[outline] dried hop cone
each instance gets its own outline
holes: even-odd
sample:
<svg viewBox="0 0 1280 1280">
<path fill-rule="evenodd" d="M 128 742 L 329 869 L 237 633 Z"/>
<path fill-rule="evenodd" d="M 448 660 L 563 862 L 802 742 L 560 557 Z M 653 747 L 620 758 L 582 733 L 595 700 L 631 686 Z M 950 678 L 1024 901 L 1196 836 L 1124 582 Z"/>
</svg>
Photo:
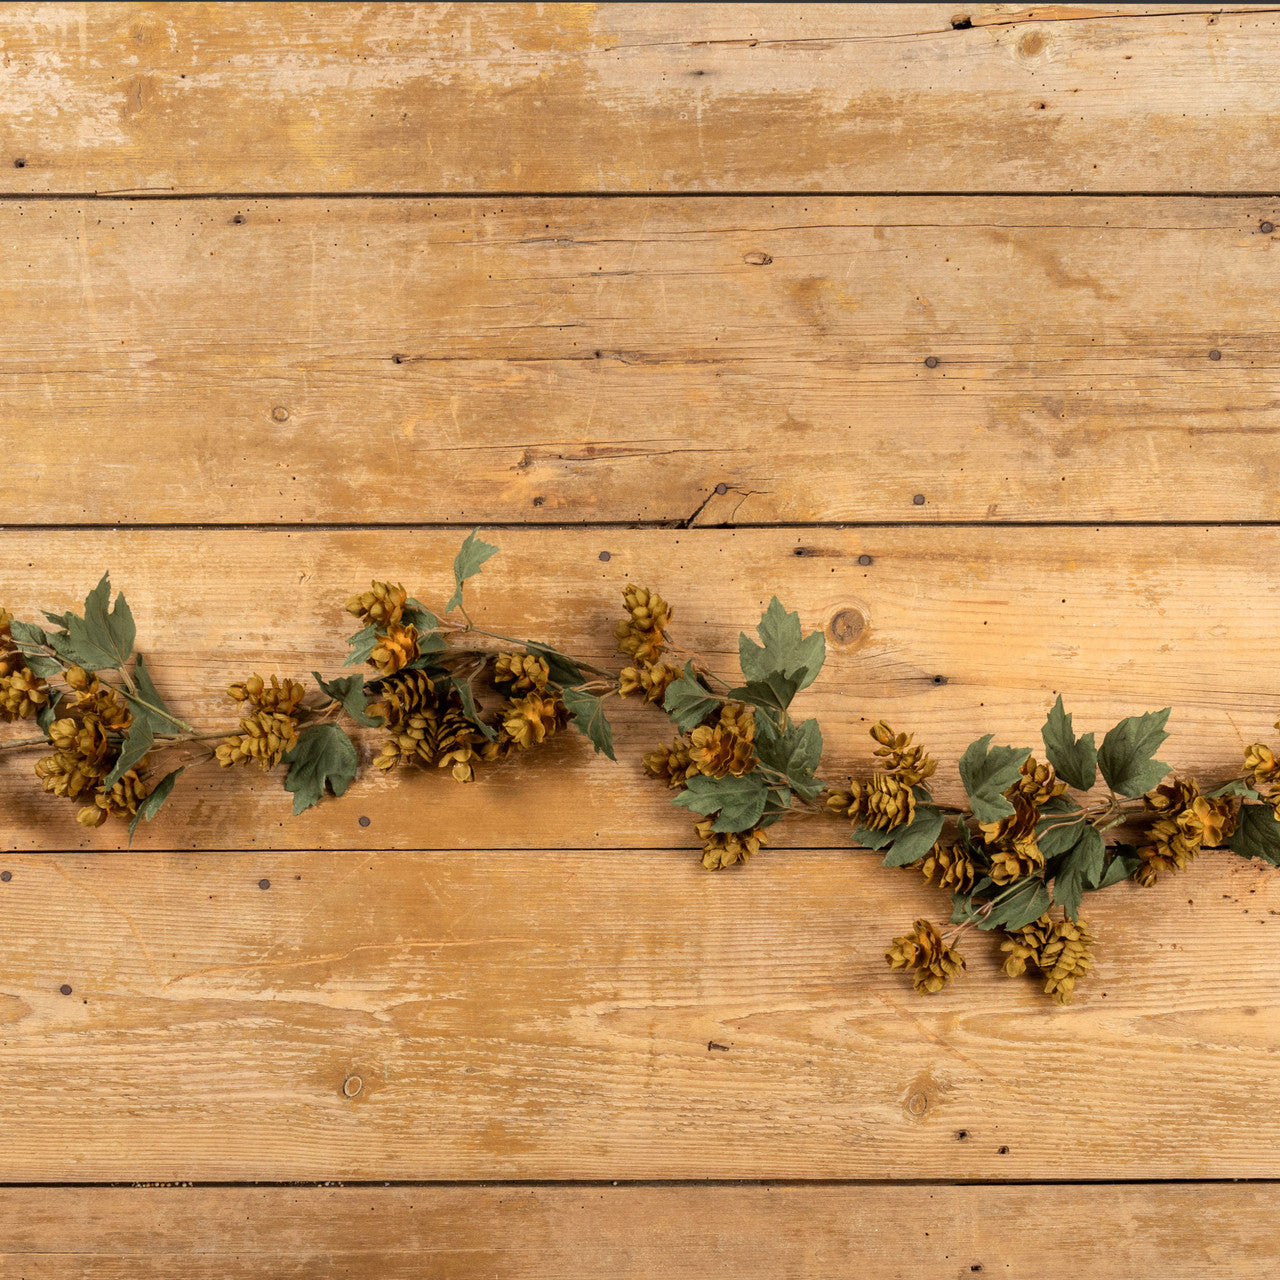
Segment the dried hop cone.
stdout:
<svg viewBox="0 0 1280 1280">
<path fill-rule="evenodd" d="M 696 727 L 689 735 L 690 757 L 702 774 L 718 778 L 727 775 L 742 776 L 752 771 L 757 763 L 754 749 L 755 723 L 753 710 L 743 704 L 730 703 L 722 706 L 717 723 Z"/>
<path fill-rule="evenodd" d="M 732 833 L 714 832 L 714 818 L 705 818 L 695 822 L 695 831 L 703 843 L 703 866 L 709 870 L 719 870 L 741 863 L 745 863 L 768 843 L 765 831 L 758 826 L 744 832 Z"/>
<path fill-rule="evenodd" d="M 305 689 L 301 683 L 287 679 L 282 683 L 275 674 L 271 676 L 269 685 L 259 676 L 255 674 L 243 682 L 230 685 L 227 691 L 230 698 L 240 703 L 247 703 L 250 708 L 291 715 L 301 703 L 305 695 Z"/>
<path fill-rule="evenodd" d="M 550 675 L 549 665 L 543 658 L 525 653 L 501 653 L 496 658 L 493 679 L 496 684 L 508 684 L 512 693 L 541 692 L 545 691 Z"/>
<path fill-rule="evenodd" d="M 615 631 L 619 652 L 642 663 L 652 663 L 661 656 L 666 646 L 666 629 L 673 616 L 673 610 L 657 593 L 643 587 L 630 585 L 622 592 L 629 616 L 617 623 Z"/>
<path fill-rule="evenodd" d="M 227 767 L 255 762 L 264 770 L 279 764 L 283 756 L 297 744 L 297 724 L 291 717 L 285 714 L 259 710 L 249 717 L 241 720 L 242 733 L 228 737 L 218 744 L 215 755 L 220 765 Z"/>
<path fill-rule="evenodd" d="M 886 831 L 911 823 L 914 819 L 916 802 L 911 781 L 899 774 L 877 771 L 868 782 L 854 785 L 855 805 L 850 809 L 853 820 L 868 829 Z"/>
<path fill-rule="evenodd" d="M 930 921 L 921 919 L 915 922 L 912 934 L 894 938 L 885 958 L 892 969 L 908 969 L 912 971 L 913 984 L 917 992 L 932 993 L 940 990 L 966 967 L 964 958 L 960 953 L 946 944 L 936 926 Z"/>
<path fill-rule="evenodd" d="M 1160 785 L 1144 798 L 1148 811 L 1156 816 L 1146 832 L 1146 840 L 1137 850 L 1142 863 L 1132 877 L 1146 888 L 1154 885 L 1162 874 L 1182 871 L 1203 847 L 1220 845 L 1234 832 L 1237 818 L 1235 807 L 1230 797 L 1204 797 L 1193 780 L 1175 779 Z"/>
<path fill-rule="evenodd" d="M 369 660 L 383 675 L 392 675 L 406 667 L 419 657 L 416 628 L 412 626 L 391 625 L 386 631 L 378 633 L 377 643 L 371 652 Z"/>
<path fill-rule="evenodd" d="M 1029 756 L 1021 768 L 1019 780 L 1006 794 L 1011 800 L 1014 793 L 1020 795 L 1034 806 L 1041 807 L 1051 800 L 1064 794 L 1068 785 L 1058 779 L 1054 770 L 1049 764 L 1037 762 L 1034 758 Z"/>
<path fill-rule="evenodd" d="M 1015 977 L 1023 975 L 1029 963 L 1039 968 L 1041 954 L 1053 926 L 1050 916 L 1046 914 L 1036 920 L 1015 930 L 1006 930 L 1000 948 L 1005 957 L 1002 963 L 1002 970 L 1007 976 Z"/>
<path fill-rule="evenodd" d="M 437 703 L 437 688 L 432 679 L 420 670 L 405 670 L 379 681 L 370 687 L 371 696 L 366 708 L 368 715 L 382 717 L 384 728 L 393 733 L 403 730 L 410 717 Z"/>
<path fill-rule="evenodd" d="M 452 691 L 446 689 L 436 691 L 431 699 L 402 721 L 396 736 L 384 743 L 373 764 L 383 770 L 390 770 L 402 762 L 450 769 L 455 781 L 468 782 L 474 779 L 474 764 L 483 757 L 480 745 L 483 741 L 482 733 L 465 714 Z"/>
<path fill-rule="evenodd" d="M 522 750 L 540 744 L 568 723 L 566 708 L 558 695 L 548 696 L 533 692 L 518 699 L 509 700 L 504 710 L 501 730 L 515 747 Z"/>
<path fill-rule="evenodd" d="M 92 828 L 100 826 L 109 817 L 131 818 L 136 814 L 139 806 L 150 792 L 144 781 L 145 770 L 136 767 L 129 770 L 109 789 L 99 788 L 92 804 L 79 809 L 77 820 L 81 825 Z"/>
<path fill-rule="evenodd" d="M 926 881 L 953 894 L 968 894 L 978 879 L 979 872 L 976 864 L 969 853 L 959 843 L 938 841 L 925 857 L 910 865 L 921 871 Z"/>
<path fill-rule="evenodd" d="M 651 703 L 661 704 L 670 685 L 681 676 L 681 672 L 665 664 L 643 663 L 638 666 L 627 666 L 619 672 L 619 695 L 624 698 L 636 693 L 642 694 L 645 700 Z"/>
<path fill-rule="evenodd" d="M 659 747 L 643 756 L 643 767 L 650 776 L 664 781 L 671 788 L 683 787 L 690 778 L 700 773 L 699 767 L 693 762 L 688 741 L 676 736 L 671 746 Z"/>
<path fill-rule="evenodd" d="M 400 623 L 408 595 L 403 586 L 373 580 L 370 590 L 352 596 L 347 602 L 345 607 L 347 612 L 367 623 L 371 623 L 381 629 Z"/>
<path fill-rule="evenodd" d="M 0 679 L 0 719 L 11 721 L 35 717 L 49 701 L 50 693 L 46 682 L 23 665 L 6 655 L 0 662 L 0 670 L 11 668 Z"/>
<path fill-rule="evenodd" d="M 1044 867 L 1044 856 L 1038 845 L 1036 830 L 1040 815 L 1034 804 L 1015 787 L 1010 798 L 1014 808 L 1013 814 L 999 821 L 979 824 L 990 855 L 990 876 L 996 884 L 1005 885 Z"/>
<path fill-rule="evenodd" d="M 896 733 L 883 721 L 878 721 L 870 731 L 870 735 L 879 744 L 874 754 L 883 760 L 885 769 L 896 774 L 904 781 L 912 784 L 921 782 L 934 774 L 937 766 L 936 760 L 928 755 L 922 747 L 912 745 L 913 734 Z"/>
<path fill-rule="evenodd" d="M 1069 1003 L 1073 997 L 1076 980 L 1086 974 L 1092 966 L 1091 946 L 1096 941 L 1085 922 L 1066 919 L 1054 923 L 1047 914 L 1035 921 L 1016 930 L 1005 931 L 1001 949 L 1005 956 L 1001 969 L 1009 976 L 1021 976 L 1032 965 L 1046 978 L 1044 992 L 1061 1005 Z"/>
</svg>

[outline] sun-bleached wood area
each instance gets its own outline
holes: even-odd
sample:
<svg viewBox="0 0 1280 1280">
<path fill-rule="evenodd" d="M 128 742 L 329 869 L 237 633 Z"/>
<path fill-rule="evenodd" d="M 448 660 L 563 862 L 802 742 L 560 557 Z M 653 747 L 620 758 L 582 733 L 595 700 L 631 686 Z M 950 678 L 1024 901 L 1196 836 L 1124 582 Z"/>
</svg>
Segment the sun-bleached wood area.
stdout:
<svg viewBox="0 0 1280 1280">
<path fill-rule="evenodd" d="M 350 593 L 383 576 L 442 606 L 458 541 L 476 524 L 502 550 L 470 588 L 477 621 L 609 662 L 621 587 L 651 584 L 675 603 L 677 639 L 732 674 L 737 637 L 775 592 L 828 640 L 827 668 L 798 705 L 823 722 L 829 778 L 868 766 L 875 719 L 915 732 L 941 759 L 938 796 L 959 799 L 955 757 L 980 733 L 1029 746 L 1059 692 L 1084 730 L 1172 704 L 1170 763 L 1223 779 L 1280 714 L 1270 657 L 1280 625 L 1280 360 L 1273 303 L 1280 288 L 1280 9 L 1266 5 L 943 4 L 0 4 L 0 599 L 20 617 L 76 605 L 107 568 L 138 616 L 138 646 L 169 702 L 201 729 L 231 722 L 229 680 L 340 670 Z M 1280 875 L 1222 851 L 1148 891 L 1124 885 L 1090 903 L 1098 967 L 1066 1010 L 1001 972 L 989 938 L 967 946 L 968 974 L 928 1000 L 883 964 L 885 940 L 946 903 L 820 818 L 794 824 L 744 869 L 703 872 L 687 818 L 638 764 L 669 726 L 630 701 L 616 711 L 616 765 L 573 736 L 461 786 L 441 775 L 375 775 L 294 820 L 278 777 L 210 768 L 187 780 L 128 850 L 121 824 L 87 832 L 29 776 L 30 758 L 0 752 L 0 1275 L 43 1280 L 290 1277 L 770 1277 L 1271 1278 L 1280 1267 L 1271 1207 L 1279 1171 L 1280 1004 L 1274 982 Z"/>
</svg>

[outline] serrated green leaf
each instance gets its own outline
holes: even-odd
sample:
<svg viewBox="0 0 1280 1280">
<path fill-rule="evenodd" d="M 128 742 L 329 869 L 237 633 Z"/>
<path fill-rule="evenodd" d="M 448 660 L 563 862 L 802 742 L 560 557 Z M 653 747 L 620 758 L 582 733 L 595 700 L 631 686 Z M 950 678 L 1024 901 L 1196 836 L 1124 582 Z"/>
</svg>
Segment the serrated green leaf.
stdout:
<svg viewBox="0 0 1280 1280">
<path fill-rule="evenodd" d="M 1009 746 L 989 747 L 994 735 L 988 734 L 972 743 L 959 760 L 959 772 L 975 818 L 981 822 L 995 822 L 1011 815 L 1015 809 L 1002 793 L 1018 780 L 1021 767 L 1030 755 L 1030 749 L 1013 748 Z"/>
<path fill-rule="evenodd" d="M 727 695 L 762 709 L 783 712 L 787 710 L 799 687 L 800 672 L 788 676 L 778 673 L 772 673 L 763 679 L 749 681 L 744 685 L 730 690 Z"/>
<path fill-rule="evenodd" d="M 142 656 L 138 655 L 134 665 L 133 676 L 136 692 L 122 689 L 121 694 L 128 702 L 133 719 L 126 733 L 114 766 L 103 782 L 104 787 L 111 787 L 131 768 L 142 760 L 153 747 L 156 733 L 171 732 L 176 728 L 186 728 L 186 724 L 172 716 L 155 686 Z"/>
<path fill-rule="evenodd" d="M 877 851 L 891 845 L 894 839 L 894 832 L 858 826 L 854 828 L 852 835 L 853 842 L 855 846 Z"/>
<path fill-rule="evenodd" d="M 1073 805 L 1069 811 L 1051 811 L 1037 823 L 1036 832 L 1037 844 L 1045 858 L 1049 859 L 1068 852 L 1079 840 L 1083 829 L 1084 812 L 1079 806 Z M 1047 804 L 1042 812 L 1048 810 Z"/>
<path fill-rule="evenodd" d="M 340 704 L 349 716 L 358 723 L 367 727 L 381 727 L 384 722 L 382 717 L 369 715 L 367 709 L 368 699 L 363 676 L 336 677 L 328 682 L 317 672 L 313 671 L 313 677 L 322 691 L 329 697 Z"/>
<path fill-rule="evenodd" d="M 896 867 L 910 864 L 928 853 L 936 841 L 944 825 L 944 815 L 932 805 L 917 805 L 911 824 L 904 828 L 895 829 L 893 841 L 882 863 L 886 867 Z"/>
<path fill-rule="evenodd" d="M 820 631 L 804 637 L 798 613 L 788 612 L 775 595 L 763 616 L 757 630 L 761 643 L 757 644 L 744 633 L 740 635 L 739 650 L 742 673 L 747 681 L 766 681 L 771 675 L 781 675 L 797 680 L 797 689 L 807 688 L 817 676 L 825 659 L 825 639 Z"/>
<path fill-rule="evenodd" d="M 683 733 L 689 731 L 719 709 L 721 703 L 716 699 L 708 696 L 708 692 L 695 675 L 691 660 L 686 665 L 680 678 L 669 685 L 664 698 L 663 708 Z"/>
<path fill-rule="evenodd" d="M 347 642 L 352 650 L 343 665 L 350 666 L 362 664 L 367 662 L 378 643 L 378 628 L 371 622 L 348 638 Z"/>
<path fill-rule="evenodd" d="M 308 726 L 301 731 L 296 746 L 281 758 L 289 766 L 283 788 L 294 796 L 292 813 L 296 816 L 320 802 L 327 788 L 336 796 L 342 796 L 356 776 L 358 763 L 357 751 L 350 738 L 340 726 L 330 723 Z"/>
<path fill-rule="evenodd" d="M 525 644 L 526 651 L 548 663 L 550 681 L 562 689 L 585 683 L 587 678 L 580 668 L 567 656 L 546 645 L 531 641 Z"/>
<path fill-rule="evenodd" d="M 1164 728 L 1170 714 L 1170 707 L 1162 710 L 1124 719 L 1107 733 L 1098 752 L 1098 765 L 1106 782 L 1117 794 L 1127 797 L 1139 797 L 1154 788 L 1169 771 L 1170 765 L 1152 758 L 1154 753 L 1169 736 Z"/>
<path fill-rule="evenodd" d="M 1058 775 L 1071 786 L 1087 792 L 1096 782 L 1097 770 L 1097 753 L 1093 732 L 1076 739 L 1072 725 L 1072 716 L 1065 711 L 1061 694 L 1053 706 L 1041 731 L 1048 760 Z"/>
<path fill-rule="evenodd" d="M 1236 831 L 1227 842 L 1227 847 L 1241 856 L 1247 858 L 1259 857 L 1273 866 L 1280 866 L 1280 824 L 1269 805 L 1246 805 L 1241 807 Z"/>
<path fill-rule="evenodd" d="M 15 646 L 23 656 L 25 664 L 34 674 L 44 679 L 48 679 L 61 673 L 64 665 L 45 651 L 51 641 L 43 628 L 14 619 L 10 623 L 10 633 Z"/>
<path fill-rule="evenodd" d="M 128 827 L 130 845 L 139 823 L 144 820 L 149 822 L 156 816 L 172 791 L 177 779 L 185 770 L 185 765 L 171 772 L 164 777 L 138 807 Z"/>
<path fill-rule="evenodd" d="M 51 691 L 49 701 L 44 704 L 36 714 L 36 721 L 41 730 L 47 734 L 52 725 L 58 717 L 57 708 L 62 699 L 62 694 L 57 691 Z"/>
<path fill-rule="evenodd" d="M 497 546 L 483 542 L 478 537 L 478 530 L 473 530 L 464 541 L 454 560 L 455 591 L 446 605 L 446 613 L 462 604 L 464 583 L 481 571 L 483 566 L 498 550 Z"/>
<path fill-rule="evenodd" d="M 435 614 L 428 610 L 415 599 L 409 598 L 402 610 L 402 622 L 415 627 L 420 634 L 438 631 L 439 620 Z"/>
<path fill-rule="evenodd" d="M 792 790 L 806 800 L 812 800 L 823 790 L 824 784 L 813 776 L 821 759 L 823 743 L 820 727 L 817 721 L 812 719 L 791 725 L 780 735 L 767 719 L 757 726 L 756 749 L 761 763 L 785 776 Z"/>
<path fill-rule="evenodd" d="M 612 760 L 616 759 L 611 727 L 603 709 L 603 700 L 597 696 L 572 687 L 564 687 L 561 692 L 566 707 L 572 716 L 575 727 L 591 741 L 597 753 L 603 754 Z"/>
<path fill-rule="evenodd" d="M 464 714 L 468 719 L 490 741 L 497 739 L 497 731 L 480 717 L 480 712 L 470 680 L 450 675 L 449 681 L 461 701 Z"/>
<path fill-rule="evenodd" d="M 1098 883 L 1098 889 L 1105 889 L 1131 877 L 1142 861 L 1132 846 L 1117 845 L 1112 847 L 1106 868 Z"/>
<path fill-rule="evenodd" d="M 1036 920 L 1048 910 L 1052 904 L 1050 893 L 1043 881 L 1037 878 L 1027 878 L 1019 884 L 1009 896 L 996 904 L 988 915 L 979 921 L 979 928 L 985 930 L 1000 928 L 1015 930 Z"/>
<path fill-rule="evenodd" d="M 769 790 L 767 783 L 757 772 L 740 777 L 729 775 L 719 779 L 700 775 L 690 778 L 685 789 L 673 798 L 672 803 L 704 816 L 719 814 L 712 829 L 721 833 L 748 831 L 757 824 L 764 812 Z"/>
<path fill-rule="evenodd" d="M 108 610 L 111 592 L 109 574 L 104 574 L 100 582 L 86 598 L 84 618 L 68 613 L 67 623 L 70 645 L 86 668 L 92 670 L 119 669 L 125 666 L 132 652 L 136 634 L 133 617 L 123 594 L 117 593 L 114 606 Z"/>
<path fill-rule="evenodd" d="M 1259 793 L 1239 779 L 1234 779 L 1214 790 L 1206 793 L 1208 798 L 1216 798 L 1226 796 L 1237 796 L 1256 801 L 1261 799 Z"/>
<path fill-rule="evenodd" d="M 1055 876 L 1052 894 L 1053 901 L 1061 905 L 1071 920 L 1077 920 L 1084 891 L 1097 888 L 1103 876 L 1106 854 L 1104 838 L 1093 826 L 1086 826 Z"/>
</svg>

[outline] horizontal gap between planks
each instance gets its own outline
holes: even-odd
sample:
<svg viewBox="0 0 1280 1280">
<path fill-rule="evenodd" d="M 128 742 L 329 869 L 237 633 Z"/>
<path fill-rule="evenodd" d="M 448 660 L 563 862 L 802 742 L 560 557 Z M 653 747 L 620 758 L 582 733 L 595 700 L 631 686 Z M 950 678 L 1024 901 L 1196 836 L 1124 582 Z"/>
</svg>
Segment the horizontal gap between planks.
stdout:
<svg viewBox="0 0 1280 1280">
<path fill-rule="evenodd" d="M 984 190 L 922 190 L 918 191 L 797 189 L 710 191 L 528 191 L 516 190 L 434 191 L 219 191 L 148 189 L 101 192 L 0 192 L 0 202 L 72 201 L 81 200 L 112 201 L 151 200 L 166 201 L 218 200 L 222 201 L 317 200 L 453 200 L 500 199 L 556 200 L 703 199 L 901 199 L 960 198 L 983 199 L 1156 199 L 1183 200 L 1200 199 L 1251 200 L 1280 198 L 1280 189 L 1217 191 L 1209 190 Z"/>
<path fill-rule="evenodd" d="M 194 523 L 158 522 L 120 523 L 41 523 L 0 525 L 0 534 L 43 532 L 163 532 L 167 531 L 321 533 L 400 531 L 455 531 L 475 528 L 492 531 L 570 532 L 589 529 L 625 531 L 725 531 L 898 529 L 903 530 L 954 529 L 994 530 L 1085 529 L 1174 528 L 1203 529 L 1251 528 L 1280 529 L 1280 520 L 1043 520 L 934 520 L 894 521 L 878 520 L 748 522 L 691 524 L 687 520 L 540 522 L 498 521 L 408 522 L 302 522 Z"/>
<path fill-rule="evenodd" d="M 864 1188 L 937 1187 L 1049 1188 L 1089 1186 L 1109 1187 L 1156 1186 L 1172 1188 L 1217 1185 L 1280 1187 L 1280 1179 L 1207 1177 L 1171 1179 L 1147 1178 L 1117 1178 L 1036 1180 L 962 1179 L 686 1179 L 552 1179 L 258 1181 L 102 1182 L 0 1182 L 0 1190 L 69 1189 L 234 1189 L 241 1188 L 324 1189 L 455 1189 L 524 1189 L 627 1188 L 640 1189 L 724 1187 Z"/>
</svg>

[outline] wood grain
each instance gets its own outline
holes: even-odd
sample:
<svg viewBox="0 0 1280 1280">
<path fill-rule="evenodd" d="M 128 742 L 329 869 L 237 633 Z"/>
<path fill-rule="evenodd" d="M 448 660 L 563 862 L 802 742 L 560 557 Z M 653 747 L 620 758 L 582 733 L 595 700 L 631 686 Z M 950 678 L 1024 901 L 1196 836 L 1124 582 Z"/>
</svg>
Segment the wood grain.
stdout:
<svg viewBox="0 0 1280 1280">
<path fill-rule="evenodd" d="M 1272 978 L 1280 913 L 1280 876 L 1230 854 L 1203 855 L 1188 873 L 1149 890 L 1124 885 L 1089 902 L 1088 917 L 1100 940 L 1097 967 L 1069 1010 L 1052 1005 L 1033 982 L 1002 977 L 988 937 L 965 940 L 969 972 L 953 991 L 922 998 L 882 958 L 889 937 L 949 905 L 914 874 L 879 868 L 873 855 L 799 850 L 756 861 L 739 874 L 710 875 L 679 851 L 508 851 L 474 848 L 461 853 L 0 854 L 5 963 L 0 979 L 1 1179 L 22 1181 L 415 1179 L 818 1178 L 996 1180 L 1274 1177 L 1280 1174 L 1280 1119 L 1273 1104 L 1280 1005 Z"/>
<path fill-rule="evenodd" d="M 609 663 L 621 589 L 628 581 L 653 585 L 676 606 L 676 639 L 734 675 L 739 630 L 751 630 L 774 591 L 829 640 L 828 666 L 796 707 L 822 722 L 829 778 L 871 764 L 870 726 L 880 717 L 916 733 L 942 759 L 937 794 L 959 799 L 955 762 L 972 739 L 988 731 L 1009 742 L 1038 746 L 1045 713 L 1059 691 L 1075 712 L 1077 728 L 1103 731 L 1123 715 L 1174 705 L 1167 761 L 1218 779 L 1234 774 L 1246 743 L 1272 739 L 1280 698 L 1262 660 L 1280 627 L 1280 530 L 1215 528 L 1167 530 L 886 529 L 769 531 L 505 530 L 490 535 L 502 548 L 469 590 L 478 626 L 543 639 L 590 660 Z M 460 537 L 454 531 L 10 531 L 0 534 L 0 597 L 19 618 L 77 605 L 107 567 L 126 592 L 139 623 L 138 647 L 172 706 L 203 728 L 235 724 L 224 687 L 254 671 L 301 677 L 340 670 L 352 624 L 341 603 L 375 576 L 403 582 L 429 606 L 442 607 Z M 366 776 L 346 794 L 294 820 L 278 775 L 208 767 L 183 779 L 161 820 L 140 830 L 136 844 L 169 848 L 636 847 L 690 844 L 688 817 L 640 770 L 639 755 L 670 736 L 665 716 L 628 701 L 617 708 L 618 764 L 597 756 L 573 733 L 532 756 L 510 760 L 473 785 L 460 786 L 440 772 Z M 124 847 L 123 823 L 87 834 L 74 820 L 76 805 L 43 794 L 30 771 L 34 756 L 0 755 L 8 843 L 14 848 Z M 796 843 L 844 845 L 844 825 L 823 817 L 793 824 Z M 367 759 L 379 740 L 372 730 L 363 739 Z"/>
<path fill-rule="evenodd" d="M 1278 200 L 881 199 L 41 202 L 0 204 L 0 440 L 13 463 L 0 471 L 0 501 L 6 523 L 638 521 L 700 524 L 832 521 L 1276 520 L 1280 515 L 1273 300 L 1280 288 Z"/>
<path fill-rule="evenodd" d="M 1171 1280 L 1270 1280 L 1280 1263 L 1272 1222 L 1273 1186 L 1177 1184 L 1168 1186 L 1072 1187 L 819 1187 L 353 1188 L 29 1189 L 0 1191 L 0 1263 L 27 1280 L 198 1280 L 321 1280 L 376 1275 L 382 1280 L 567 1280 L 701 1280 L 705 1277 L 823 1280 L 954 1280 L 981 1272 L 1021 1280 L 1121 1280 L 1158 1275 Z"/>
<path fill-rule="evenodd" d="M 0 98 L 6 125 L 0 187 L 16 193 L 868 191 L 1265 191 L 1275 188 L 1280 145 L 1279 29 L 1274 5 L 1141 5 L 605 5 L 39 4 L 8 4 L 0 18 L 6 72 Z"/>
</svg>

